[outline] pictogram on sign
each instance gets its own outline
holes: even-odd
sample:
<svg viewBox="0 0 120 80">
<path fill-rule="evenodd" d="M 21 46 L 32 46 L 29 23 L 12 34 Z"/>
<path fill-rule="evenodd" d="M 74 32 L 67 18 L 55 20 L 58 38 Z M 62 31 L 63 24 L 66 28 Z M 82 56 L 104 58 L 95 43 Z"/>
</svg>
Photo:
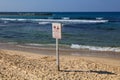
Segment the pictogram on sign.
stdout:
<svg viewBox="0 0 120 80">
<path fill-rule="evenodd" d="M 62 27 L 61 23 L 52 23 L 52 32 L 53 38 L 60 39 L 61 39 L 62 35 L 61 37 L 61 25 Z"/>
</svg>

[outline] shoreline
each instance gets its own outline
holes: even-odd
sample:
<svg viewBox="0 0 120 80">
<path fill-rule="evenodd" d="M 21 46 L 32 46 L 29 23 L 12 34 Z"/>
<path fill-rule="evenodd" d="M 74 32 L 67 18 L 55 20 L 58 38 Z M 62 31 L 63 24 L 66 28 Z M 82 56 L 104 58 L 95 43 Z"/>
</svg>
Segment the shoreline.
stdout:
<svg viewBox="0 0 120 80">
<path fill-rule="evenodd" d="M 4 43 L 0 44 L 0 80 L 4 79 L 9 80 L 69 80 L 76 80 L 78 79 L 83 80 L 87 79 L 85 80 L 119 80 L 120 78 L 120 58 L 112 58 L 115 56 L 110 57 L 111 54 L 113 54 L 117 56 L 120 53 L 109 52 L 91 51 L 87 50 L 67 49 L 60 48 L 60 71 L 58 71 L 56 65 L 56 61 L 55 48 L 36 47 L 9 44 L 2 44 Z M 110 54 L 109 55 L 109 56 L 106 55 Z M 79 56 L 78 54 L 79 51 Z M 102 54 L 101 56 L 99 55 Z M 74 56 L 73 54 L 74 52 Z"/>
<path fill-rule="evenodd" d="M 65 48 L 61 47 L 63 48 L 60 47 L 60 55 L 76 56 L 87 57 L 94 57 L 103 58 L 118 59 L 119 61 L 120 57 L 120 52 L 105 51 L 97 51 L 85 49 L 79 49 Z M 55 52 L 56 54 L 55 50 L 55 47 L 49 47 L 51 46 L 47 47 L 34 46 L 22 45 L 12 44 L 4 43 L 0 43 L 0 49 L 11 50 L 20 51 L 29 52 L 37 54 L 50 55 L 56 55 Z"/>
</svg>

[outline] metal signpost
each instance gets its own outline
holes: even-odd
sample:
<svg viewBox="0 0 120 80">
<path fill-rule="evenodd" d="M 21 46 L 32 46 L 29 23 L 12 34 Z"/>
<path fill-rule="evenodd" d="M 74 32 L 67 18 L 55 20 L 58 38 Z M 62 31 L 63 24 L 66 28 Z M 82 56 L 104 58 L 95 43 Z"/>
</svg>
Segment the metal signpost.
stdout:
<svg viewBox="0 0 120 80">
<path fill-rule="evenodd" d="M 61 39 L 62 35 L 61 37 L 61 30 L 62 24 L 60 23 L 52 23 L 52 35 L 54 39 L 55 37 L 56 41 L 56 61 L 58 72 L 60 70 L 59 61 L 59 44 L 58 40 Z"/>
</svg>

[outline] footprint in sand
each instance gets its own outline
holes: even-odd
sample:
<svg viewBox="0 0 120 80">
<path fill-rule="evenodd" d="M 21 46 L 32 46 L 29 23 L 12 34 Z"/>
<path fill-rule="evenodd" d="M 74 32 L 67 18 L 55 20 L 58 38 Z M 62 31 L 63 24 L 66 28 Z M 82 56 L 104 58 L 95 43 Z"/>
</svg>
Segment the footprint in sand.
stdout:
<svg viewBox="0 0 120 80">
<path fill-rule="evenodd" d="M 49 56 L 45 56 L 40 59 L 51 62 L 51 61 L 55 61 L 57 60 L 53 57 Z"/>
</svg>

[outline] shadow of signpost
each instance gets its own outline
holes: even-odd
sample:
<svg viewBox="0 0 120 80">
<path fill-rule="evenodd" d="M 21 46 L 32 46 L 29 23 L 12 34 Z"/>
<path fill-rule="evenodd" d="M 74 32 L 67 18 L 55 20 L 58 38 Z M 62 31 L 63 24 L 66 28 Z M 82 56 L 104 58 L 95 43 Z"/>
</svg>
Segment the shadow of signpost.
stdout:
<svg viewBox="0 0 120 80">
<path fill-rule="evenodd" d="M 116 74 L 111 72 L 105 71 L 96 71 L 90 70 L 90 72 L 101 74 L 105 74 L 116 75 Z"/>
<path fill-rule="evenodd" d="M 116 75 L 116 74 L 111 72 L 105 71 L 98 71 L 92 70 L 88 71 L 76 70 L 59 70 L 62 72 L 87 72 L 92 73 L 103 74 Z"/>
</svg>

